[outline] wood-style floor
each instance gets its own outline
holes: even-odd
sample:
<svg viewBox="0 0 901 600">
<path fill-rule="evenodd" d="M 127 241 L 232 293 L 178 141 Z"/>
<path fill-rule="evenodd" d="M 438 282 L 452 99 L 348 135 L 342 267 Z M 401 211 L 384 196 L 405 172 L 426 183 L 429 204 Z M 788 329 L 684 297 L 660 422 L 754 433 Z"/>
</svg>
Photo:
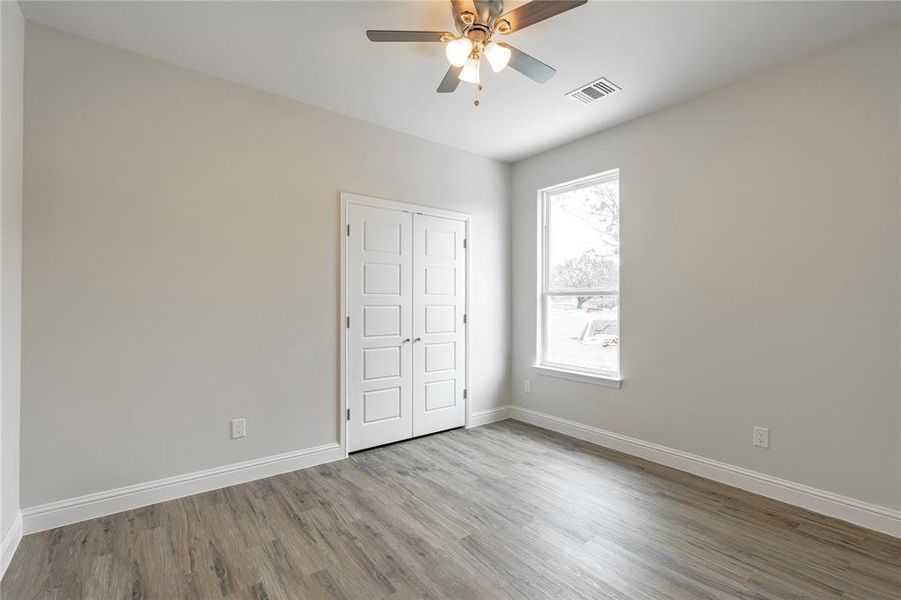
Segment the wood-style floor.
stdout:
<svg viewBox="0 0 901 600">
<path fill-rule="evenodd" d="M 85 598 L 95 599 L 266 598 L 617 598 L 621 599 L 756 598 L 901 598 L 901 541 L 731 488 L 512 421 L 467 430 L 458 430 L 356 454 L 343 461 L 26 536 L 2 582 L 2 600 Z"/>
</svg>

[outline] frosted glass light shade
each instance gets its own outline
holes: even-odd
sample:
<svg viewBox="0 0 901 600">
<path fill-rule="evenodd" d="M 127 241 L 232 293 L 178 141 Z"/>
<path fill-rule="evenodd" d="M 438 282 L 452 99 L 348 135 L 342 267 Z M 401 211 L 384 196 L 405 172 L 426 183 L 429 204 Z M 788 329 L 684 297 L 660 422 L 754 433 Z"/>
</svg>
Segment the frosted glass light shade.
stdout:
<svg viewBox="0 0 901 600">
<path fill-rule="evenodd" d="M 467 37 L 461 37 L 447 42 L 446 49 L 446 56 L 452 66 L 459 67 L 464 66 L 472 50 L 473 44 Z"/>
<path fill-rule="evenodd" d="M 466 62 L 459 76 L 460 80 L 468 83 L 479 84 L 480 80 L 479 75 L 479 58 L 469 58 Z"/>
<path fill-rule="evenodd" d="M 494 42 L 490 42 L 485 46 L 484 54 L 492 69 L 495 73 L 499 72 L 507 66 L 511 57 L 511 50 Z"/>
</svg>

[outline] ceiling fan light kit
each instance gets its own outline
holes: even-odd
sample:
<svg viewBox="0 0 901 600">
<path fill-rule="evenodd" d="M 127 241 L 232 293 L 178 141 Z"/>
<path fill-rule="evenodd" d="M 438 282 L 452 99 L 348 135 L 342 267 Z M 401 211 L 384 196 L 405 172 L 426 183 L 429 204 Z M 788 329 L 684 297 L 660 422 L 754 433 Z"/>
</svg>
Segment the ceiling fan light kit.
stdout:
<svg viewBox="0 0 901 600">
<path fill-rule="evenodd" d="M 509 63 L 512 53 L 510 49 L 493 42 L 489 42 L 485 47 L 484 54 L 493 71 L 497 73 L 503 70 Z"/>
<path fill-rule="evenodd" d="M 446 55 L 451 65 L 458 67 L 463 67 L 472 52 L 473 48 L 472 41 L 465 37 L 459 37 L 448 42 L 446 46 Z"/>
<path fill-rule="evenodd" d="M 366 35 L 372 42 L 440 42 L 446 44 L 445 55 L 451 65 L 437 89 L 438 93 L 449 93 L 455 91 L 460 81 L 474 84 L 481 90 L 480 71 L 480 60 L 483 54 L 493 72 L 498 73 L 508 66 L 539 83 L 544 83 L 556 73 L 555 69 L 508 44 L 491 41 L 494 34 L 507 35 L 584 4 L 588 0 L 533 0 L 507 13 L 503 13 L 503 0 L 451 0 L 454 23 L 459 35 L 448 32 L 369 30 Z"/>
<path fill-rule="evenodd" d="M 460 81 L 476 84 L 480 84 L 480 63 L 478 55 L 474 52 L 466 62 L 461 71 L 458 77 Z"/>
</svg>

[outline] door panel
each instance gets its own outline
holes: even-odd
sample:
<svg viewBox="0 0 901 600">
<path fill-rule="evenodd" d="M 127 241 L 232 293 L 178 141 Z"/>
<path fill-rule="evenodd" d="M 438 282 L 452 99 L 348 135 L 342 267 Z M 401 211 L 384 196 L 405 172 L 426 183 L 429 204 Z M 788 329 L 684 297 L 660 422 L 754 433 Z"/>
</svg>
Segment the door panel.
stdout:
<svg viewBox="0 0 901 600">
<path fill-rule="evenodd" d="M 349 204 L 347 216 L 350 232 L 347 242 L 346 288 L 349 323 L 347 330 L 347 405 L 350 412 L 348 427 L 348 450 L 354 451 L 411 437 L 413 420 L 412 401 L 413 386 L 411 329 L 412 317 L 412 215 L 406 212 Z"/>
<path fill-rule="evenodd" d="M 413 435 L 418 436 L 464 425 L 465 417 L 464 389 L 465 385 L 465 250 L 464 246 L 465 224 L 461 221 L 417 214 L 413 218 L 413 331 L 415 336 L 413 346 Z"/>
</svg>

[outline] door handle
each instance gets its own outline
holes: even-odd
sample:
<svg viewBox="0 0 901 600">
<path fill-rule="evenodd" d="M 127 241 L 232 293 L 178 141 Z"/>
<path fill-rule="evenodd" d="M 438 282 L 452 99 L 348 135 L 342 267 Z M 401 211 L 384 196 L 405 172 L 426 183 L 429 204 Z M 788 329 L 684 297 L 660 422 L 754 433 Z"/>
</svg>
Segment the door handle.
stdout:
<svg viewBox="0 0 901 600">
<path fill-rule="evenodd" d="M 416 342 L 420 342 L 422 338 L 420 337 L 418 337 L 414 339 L 414 343 Z"/>
<path fill-rule="evenodd" d="M 405 338 L 407 339 L 404 339 L 402 343 L 405 344 L 410 342 L 411 341 L 410 338 Z"/>
</svg>

